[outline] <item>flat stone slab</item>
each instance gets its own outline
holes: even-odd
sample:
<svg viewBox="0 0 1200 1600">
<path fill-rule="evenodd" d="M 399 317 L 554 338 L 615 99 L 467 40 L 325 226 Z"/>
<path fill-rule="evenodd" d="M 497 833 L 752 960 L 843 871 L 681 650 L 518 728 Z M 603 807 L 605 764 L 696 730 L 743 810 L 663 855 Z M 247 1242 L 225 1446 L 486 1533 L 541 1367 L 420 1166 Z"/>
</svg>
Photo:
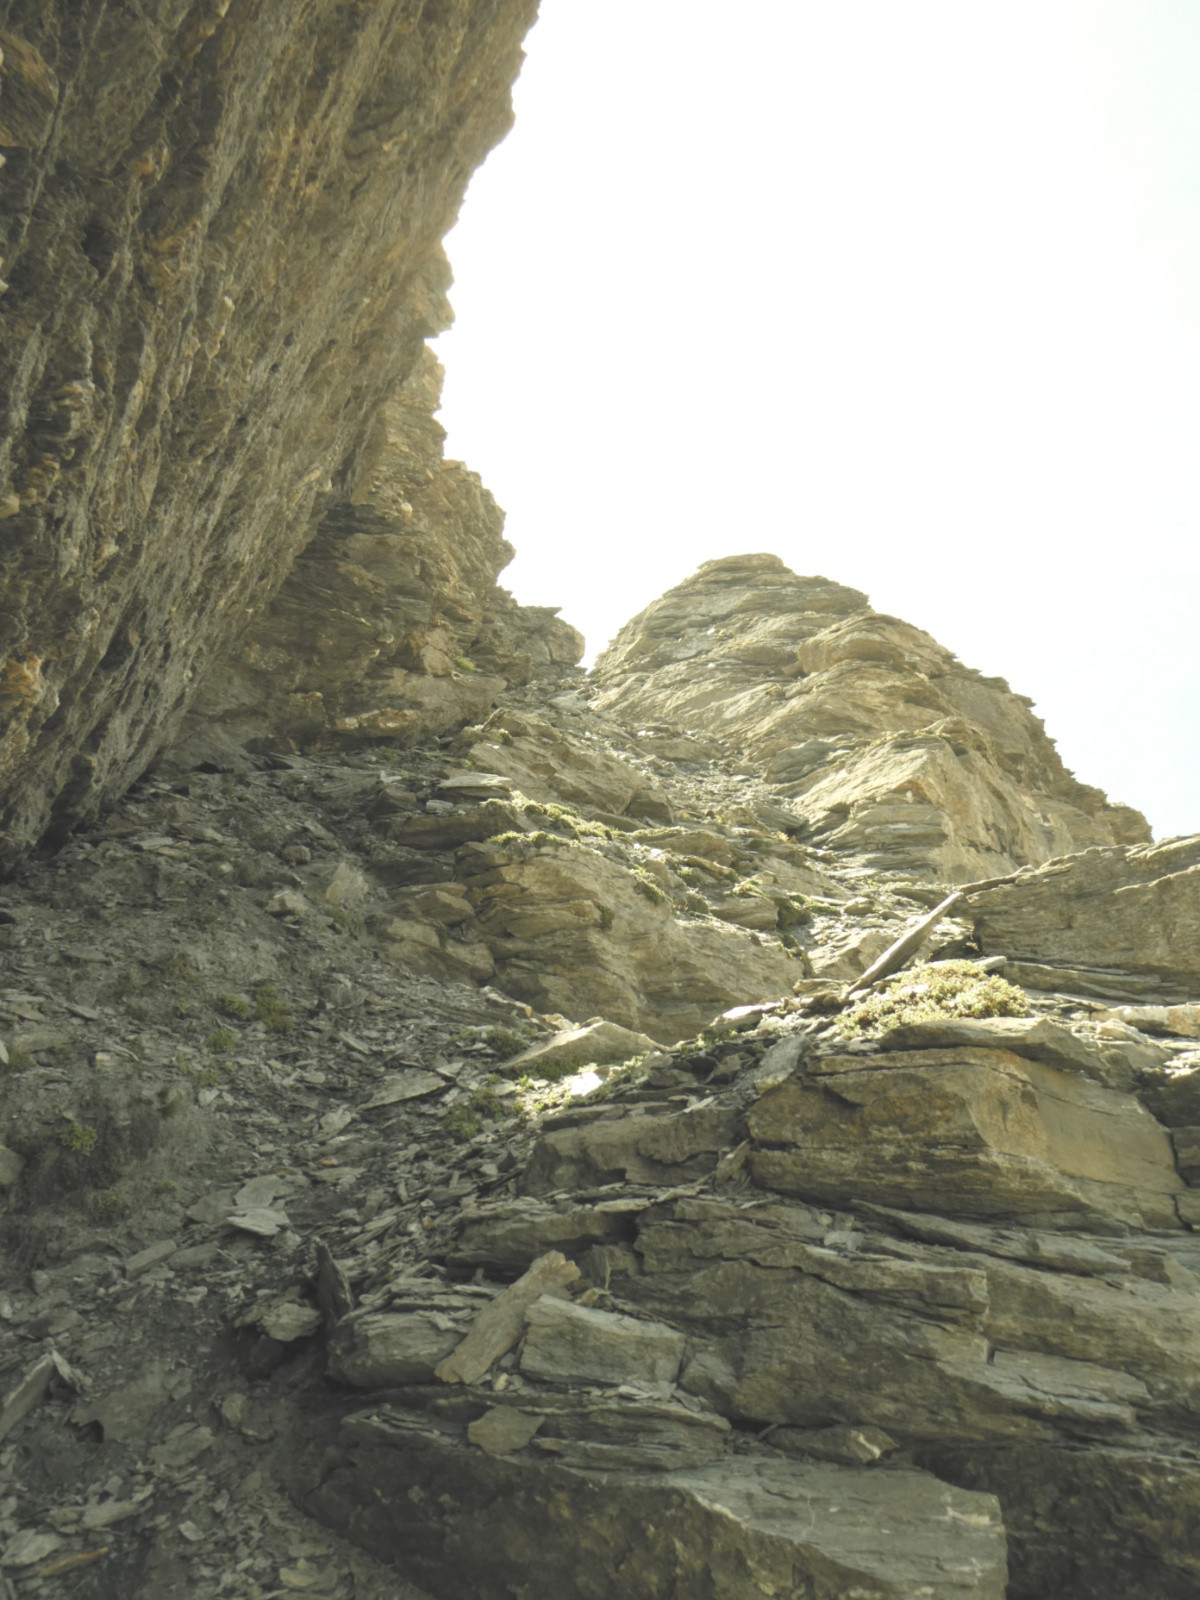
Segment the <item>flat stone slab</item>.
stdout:
<svg viewBox="0 0 1200 1600">
<path fill-rule="evenodd" d="M 833 1203 L 869 1202 L 968 1218 L 1052 1219 L 1059 1225 L 1113 1225 L 1172 1230 L 1180 1225 L 1173 1198 L 1183 1191 L 1167 1132 L 1136 1099 L 1069 1072 L 1001 1050 L 961 1048 L 827 1057 L 809 1082 L 791 1081 L 765 1094 L 750 1111 L 751 1171 L 760 1186 Z"/>
<path fill-rule="evenodd" d="M 1150 845 L 1100 847 L 1058 859 L 968 894 L 967 909 L 984 953 L 998 952 L 1020 962 L 1117 969 L 1136 977 L 1153 977 L 1160 989 L 1150 1000 L 1192 1000 L 1200 990 L 1200 834 Z"/>
<path fill-rule="evenodd" d="M 542 1380 L 621 1383 L 672 1384 L 678 1375 L 686 1341 L 683 1334 L 660 1323 L 601 1310 L 546 1296 L 532 1304 L 527 1313 L 527 1331 L 520 1364 L 523 1373 Z"/>
<path fill-rule="evenodd" d="M 576 1127 L 550 1131 L 540 1139 L 523 1176 L 522 1186 L 527 1194 L 541 1195 L 564 1189 L 610 1183 L 621 1179 L 630 1183 L 678 1183 L 702 1176 L 714 1168 L 721 1153 L 738 1142 L 739 1114 L 731 1107 L 711 1105 L 670 1114 L 617 1116 Z"/>
<path fill-rule="evenodd" d="M 742 1456 L 672 1473 L 581 1472 L 521 1455 L 492 1457 L 453 1436 L 391 1410 L 350 1417 L 313 1487 L 301 1491 L 306 1510 L 446 1600 L 509 1600 L 518 1593 L 530 1600 L 696 1600 L 749 1600 L 750 1595 L 809 1596 L 813 1600 L 914 1600 L 1004 1600 L 1007 1580 L 1006 1539 L 998 1503 L 992 1496 L 954 1488 L 919 1470 L 854 1467 Z"/>
<path fill-rule="evenodd" d="M 958 1048 L 999 1048 L 1020 1056 L 1096 1078 L 1105 1076 L 1099 1047 L 1088 1039 L 1075 1035 L 1069 1028 L 1046 1017 L 948 1018 L 944 1020 L 924 1021 L 901 1025 L 888 1031 L 884 1041 L 889 1051 Z"/>
<path fill-rule="evenodd" d="M 563 1030 L 512 1059 L 506 1068 L 510 1071 L 518 1067 L 531 1073 L 542 1067 L 601 1065 L 624 1062 L 632 1057 L 658 1048 L 654 1040 L 642 1033 L 602 1020 L 579 1027 Z"/>
</svg>

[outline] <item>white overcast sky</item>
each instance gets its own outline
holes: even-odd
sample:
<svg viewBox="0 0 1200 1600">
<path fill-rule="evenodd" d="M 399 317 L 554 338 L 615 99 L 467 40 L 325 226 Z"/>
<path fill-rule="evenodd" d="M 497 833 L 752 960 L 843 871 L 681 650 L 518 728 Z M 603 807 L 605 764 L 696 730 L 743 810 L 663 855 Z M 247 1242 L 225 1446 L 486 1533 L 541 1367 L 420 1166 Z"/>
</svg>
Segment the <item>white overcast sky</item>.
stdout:
<svg viewBox="0 0 1200 1600">
<path fill-rule="evenodd" d="M 515 96 L 517 127 L 475 177 L 449 248 L 457 326 L 441 339 L 449 452 L 477 469 L 505 509 L 518 556 L 502 580 L 524 602 L 559 605 L 596 652 L 626 619 L 705 560 L 742 551 L 774 551 L 794 569 L 865 589 L 875 606 L 924 627 L 965 661 L 1031 695 L 1076 776 L 1145 811 L 1159 836 L 1200 829 L 1200 0 L 619 0 L 544 0 Z"/>
</svg>

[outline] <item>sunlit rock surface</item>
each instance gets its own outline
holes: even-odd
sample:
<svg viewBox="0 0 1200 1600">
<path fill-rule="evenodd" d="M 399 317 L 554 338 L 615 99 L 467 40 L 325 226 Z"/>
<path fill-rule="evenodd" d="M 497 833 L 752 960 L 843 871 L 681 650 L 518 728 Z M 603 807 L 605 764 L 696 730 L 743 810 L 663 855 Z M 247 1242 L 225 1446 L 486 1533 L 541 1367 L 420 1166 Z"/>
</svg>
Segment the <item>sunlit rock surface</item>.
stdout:
<svg viewBox="0 0 1200 1600">
<path fill-rule="evenodd" d="M 1017 966 L 1023 980 L 1041 987 L 1132 999 L 1151 994 L 1159 999 L 1186 1000 L 1200 992 L 1200 835 L 1125 849 L 1096 849 L 1048 863 L 1039 870 L 980 888 L 970 896 L 971 914 L 983 949 L 1006 954 Z"/>
<path fill-rule="evenodd" d="M 238 748 L 284 741 L 299 748 L 329 748 L 370 739 L 404 747 L 485 715 L 501 691 L 546 670 L 577 662 L 584 640 L 549 608 L 520 607 L 495 580 L 514 552 L 502 534 L 504 516 L 474 472 L 442 455 L 443 430 L 433 415 L 440 401 L 441 368 L 427 348 L 401 390 L 378 409 L 347 470 L 345 487 L 328 509 L 275 599 L 253 623 L 237 647 L 209 673 L 171 757 L 174 762 L 229 759 Z"/>
<path fill-rule="evenodd" d="M 720 736 L 760 765 L 812 840 L 853 855 L 871 867 L 929 873 L 947 882 L 960 881 L 1096 844 L 1133 843 L 1150 837 L 1140 814 L 1075 781 L 1063 766 L 1028 701 L 1011 693 L 1005 681 L 967 669 L 926 634 L 902 621 L 873 612 L 864 595 L 823 578 L 796 577 L 773 555 L 712 560 L 626 625 L 597 663 L 601 708 L 622 717 Z"/>
</svg>

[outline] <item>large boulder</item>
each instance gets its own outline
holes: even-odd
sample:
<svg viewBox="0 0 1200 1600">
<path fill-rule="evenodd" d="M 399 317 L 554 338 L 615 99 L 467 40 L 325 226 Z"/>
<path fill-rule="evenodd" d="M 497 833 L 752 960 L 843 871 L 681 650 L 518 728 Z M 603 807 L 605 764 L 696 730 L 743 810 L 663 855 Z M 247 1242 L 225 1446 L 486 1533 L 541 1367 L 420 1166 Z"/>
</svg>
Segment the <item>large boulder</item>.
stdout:
<svg viewBox="0 0 1200 1600">
<path fill-rule="evenodd" d="M 1026 981 L 1036 981 L 1039 987 L 1064 988 L 1117 996 L 1152 994 L 1157 1001 L 1200 997 L 1200 834 L 1150 845 L 1088 850 L 970 892 L 967 909 L 984 952 L 1007 955 Z"/>
</svg>

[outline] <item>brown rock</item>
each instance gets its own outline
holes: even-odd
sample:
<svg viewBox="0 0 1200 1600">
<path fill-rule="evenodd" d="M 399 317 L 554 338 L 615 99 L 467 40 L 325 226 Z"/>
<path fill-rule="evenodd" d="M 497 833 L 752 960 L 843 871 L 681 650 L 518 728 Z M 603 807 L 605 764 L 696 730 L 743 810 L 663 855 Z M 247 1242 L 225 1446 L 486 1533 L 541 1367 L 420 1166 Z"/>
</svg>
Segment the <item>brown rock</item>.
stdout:
<svg viewBox="0 0 1200 1600">
<path fill-rule="evenodd" d="M 1170 1228 L 1178 1225 L 1173 1198 L 1181 1189 L 1167 1134 L 1136 1100 L 1068 1072 L 1001 1051 L 969 1048 L 828 1057 L 818 1063 L 819 1077 L 808 1083 L 791 1081 L 763 1096 L 750 1111 L 753 1176 L 766 1187 L 837 1203 L 861 1200 L 970 1217 L 1054 1218 L 1059 1226 L 1110 1224 Z"/>
<path fill-rule="evenodd" d="M 1105 969 L 1096 973 L 1100 992 L 1120 994 L 1123 982 L 1137 999 L 1136 979 L 1150 980 L 1154 1001 L 1186 1000 L 1200 990 L 1200 835 L 1151 845 L 1088 850 L 970 893 L 967 906 L 983 950 L 1053 967 Z M 1062 980 L 1062 987 L 1072 987 L 1088 975 L 1075 972 Z"/>
<path fill-rule="evenodd" d="M 809 834 L 876 867 L 898 868 L 951 883 L 1092 845 L 1146 839 L 1145 819 L 1071 778 L 1028 705 L 1002 681 L 972 672 L 920 630 L 872 611 L 863 595 L 822 578 L 795 576 L 774 556 L 756 555 L 710 562 L 627 624 L 597 663 L 600 708 L 625 718 L 703 729 L 761 763 Z"/>
<path fill-rule="evenodd" d="M 20 509 L 6 520 L 0 575 L 7 606 L 0 688 L 7 730 L 0 748 L 0 817 L 10 854 L 40 836 L 52 814 L 60 830 L 119 794 L 172 736 L 201 676 L 245 628 L 246 613 L 272 596 L 319 525 L 329 528 L 369 490 L 354 465 L 379 408 L 415 369 L 424 337 L 445 325 L 446 268 L 437 242 L 454 217 L 470 171 L 510 124 L 509 90 L 535 0 L 491 0 L 466 28 L 456 11 L 339 5 L 221 7 L 196 15 L 172 7 L 133 17 L 108 9 L 85 25 L 74 0 L 23 1 L 6 10 L 3 137 L 9 144 L 6 217 L 23 221 L 4 246 L 7 287 L 0 351 L 7 484 Z M 323 644 L 308 615 L 305 657 Z M 326 721 L 323 685 L 311 721 Z"/>
</svg>

